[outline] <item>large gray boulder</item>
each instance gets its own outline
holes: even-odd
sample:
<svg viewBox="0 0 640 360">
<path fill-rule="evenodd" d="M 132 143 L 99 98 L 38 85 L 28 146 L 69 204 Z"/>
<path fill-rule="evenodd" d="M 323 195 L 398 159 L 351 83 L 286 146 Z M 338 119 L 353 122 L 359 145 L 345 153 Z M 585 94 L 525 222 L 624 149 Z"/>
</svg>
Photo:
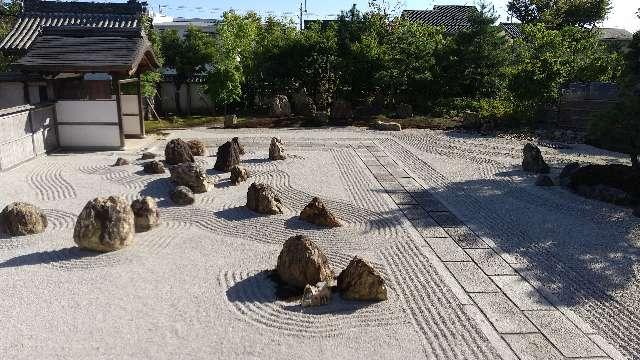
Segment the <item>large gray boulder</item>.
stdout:
<svg viewBox="0 0 640 360">
<path fill-rule="evenodd" d="M 225 172 L 229 172 L 232 167 L 240 163 L 240 154 L 238 148 L 233 142 L 229 141 L 219 147 L 217 151 L 216 160 L 214 167 L 215 170 Z"/>
<path fill-rule="evenodd" d="M 231 168 L 230 173 L 230 180 L 231 184 L 235 186 L 247 180 L 250 176 L 248 170 L 244 167 L 237 165 L 236 165 Z"/>
<path fill-rule="evenodd" d="M 262 214 L 274 215 L 283 213 L 284 206 L 272 187 L 266 184 L 253 183 L 249 188 L 247 194 L 247 208 Z"/>
<path fill-rule="evenodd" d="M 542 154 L 540 150 L 537 146 L 527 142 L 523 149 L 523 157 L 522 166 L 523 170 L 528 172 L 540 174 L 546 174 L 550 172 L 550 168 L 544 160 Z"/>
<path fill-rule="evenodd" d="M 569 186 L 573 174 L 580 169 L 581 165 L 577 162 L 573 162 L 568 164 L 562 169 L 562 170 L 558 177 L 559 184 L 562 186 Z"/>
<path fill-rule="evenodd" d="M 276 270 L 280 279 L 287 284 L 301 289 L 305 288 L 307 284 L 316 284 L 320 282 L 333 282 L 334 274 L 329 265 L 328 259 L 319 247 L 308 237 L 304 235 L 299 235 L 290 238 L 286 241 L 278 257 Z"/>
<path fill-rule="evenodd" d="M 105 252 L 116 251 L 132 244 L 134 240 L 135 221 L 133 212 L 130 205 L 124 197 L 115 196 L 105 198 L 103 197 L 94 199 L 88 202 L 78 217 L 75 225 L 73 237 L 76 244 L 81 248 L 99 252 Z"/>
<path fill-rule="evenodd" d="M 233 114 L 229 115 L 225 115 L 224 120 L 224 127 L 227 128 L 234 128 L 238 121 L 237 115 Z"/>
<path fill-rule="evenodd" d="M 245 154 L 245 150 L 243 146 L 240 144 L 239 139 L 238 137 L 234 137 L 233 139 L 232 137 L 232 142 L 237 148 L 240 155 L 244 155 Z"/>
<path fill-rule="evenodd" d="M 633 212 L 633 215 L 637 217 L 640 217 L 640 205 L 636 206 L 636 207 Z"/>
<path fill-rule="evenodd" d="M 188 205 L 192 205 L 195 201 L 195 196 L 192 190 L 185 186 L 178 186 L 171 192 L 170 196 L 171 200 L 177 205 L 184 206 Z"/>
<path fill-rule="evenodd" d="M 270 105 L 270 111 L 272 116 L 277 117 L 285 117 L 291 115 L 291 106 L 287 96 L 283 95 L 277 95 L 271 100 Z"/>
<path fill-rule="evenodd" d="M 191 189 L 195 193 L 203 193 L 208 192 L 213 185 L 209 179 L 204 169 L 198 164 L 191 162 L 183 163 L 170 167 L 171 179 L 174 183 L 180 186 L 185 186 Z"/>
<path fill-rule="evenodd" d="M 202 141 L 197 139 L 193 139 L 193 140 L 188 141 L 188 144 L 190 149 L 193 156 L 207 156 L 207 151 L 206 146 Z"/>
<path fill-rule="evenodd" d="M 401 125 L 399 123 L 395 122 L 389 122 L 377 121 L 374 123 L 374 127 L 379 130 L 384 131 L 401 131 L 402 129 Z"/>
<path fill-rule="evenodd" d="M 282 140 L 276 137 L 273 137 L 270 144 L 269 153 L 269 159 L 272 160 L 285 160 L 286 158 L 284 146 Z"/>
<path fill-rule="evenodd" d="M 312 98 L 306 95 L 306 93 L 300 93 L 293 96 L 293 100 L 294 104 L 294 113 L 299 116 L 312 117 L 316 114 L 316 107 Z"/>
<path fill-rule="evenodd" d="M 337 282 L 338 289 L 342 292 L 343 297 L 350 300 L 371 301 L 380 301 L 387 300 L 387 291 L 385 281 L 377 270 L 376 270 L 364 260 L 356 256 L 351 261 L 347 267 L 342 271 L 338 277 Z"/>
<path fill-rule="evenodd" d="M 343 225 L 334 214 L 330 212 L 326 206 L 318 197 L 314 197 L 308 205 L 304 208 L 300 214 L 300 218 L 305 221 L 316 225 L 328 227 L 339 227 Z"/>
<path fill-rule="evenodd" d="M 143 198 L 134 200 L 131 205 L 132 210 L 134 214 L 135 232 L 147 232 L 160 224 L 159 211 L 156 201 L 150 197 L 143 197 Z"/>
<path fill-rule="evenodd" d="M 8 234 L 12 236 L 20 236 L 36 234 L 44 232 L 48 224 L 48 221 L 46 216 L 41 209 L 31 204 L 20 202 L 15 202 L 5 207 L 0 215 L 0 223 L 4 225 L 4 227 Z"/>
<path fill-rule="evenodd" d="M 187 162 L 193 162 L 195 161 L 189 145 L 189 144 L 181 139 L 173 139 L 166 145 L 165 150 L 165 160 L 168 165 L 175 165 Z"/>
<path fill-rule="evenodd" d="M 550 187 L 555 185 L 553 181 L 550 176 L 543 174 L 539 174 L 537 178 L 536 179 L 535 184 L 536 186 L 545 187 Z"/>
</svg>

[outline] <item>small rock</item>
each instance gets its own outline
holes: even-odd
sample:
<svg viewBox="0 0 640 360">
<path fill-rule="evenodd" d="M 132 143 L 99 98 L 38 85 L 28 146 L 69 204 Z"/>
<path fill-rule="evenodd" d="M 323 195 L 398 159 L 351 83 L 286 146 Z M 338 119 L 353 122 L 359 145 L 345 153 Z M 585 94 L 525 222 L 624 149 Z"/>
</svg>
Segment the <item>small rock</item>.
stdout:
<svg viewBox="0 0 640 360">
<path fill-rule="evenodd" d="M 272 160 L 285 160 L 286 158 L 283 142 L 278 138 L 277 137 L 273 137 L 271 141 L 271 142 L 269 150 L 269 159 Z"/>
<path fill-rule="evenodd" d="M 193 155 L 189 146 L 186 142 L 181 139 L 173 139 L 166 145 L 165 152 L 165 160 L 168 165 L 175 165 L 188 162 L 195 162 Z"/>
<path fill-rule="evenodd" d="M 536 179 L 535 184 L 536 186 L 547 187 L 553 186 L 555 185 L 552 179 L 547 175 L 543 174 L 539 174 L 537 178 Z"/>
<path fill-rule="evenodd" d="M 272 100 L 270 104 L 271 115 L 275 117 L 283 117 L 291 115 L 291 106 L 287 96 L 281 95 L 277 95 Z"/>
<path fill-rule="evenodd" d="M 396 114 L 398 118 L 403 119 L 409 118 L 413 117 L 413 109 L 411 105 L 407 104 L 399 104 L 396 109 Z"/>
<path fill-rule="evenodd" d="M 247 207 L 252 210 L 259 213 L 273 215 L 283 213 L 284 206 L 272 187 L 266 184 L 261 184 L 253 183 L 249 188 L 247 194 Z"/>
<path fill-rule="evenodd" d="M 75 225 L 73 237 L 76 244 L 81 248 L 101 252 L 105 252 L 116 251 L 132 244 L 134 239 L 134 231 L 135 227 L 134 214 L 130 206 L 124 197 L 116 196 L 112 196 L 107 198 L 102 197 L 94 199 L 88 202 L 78 217 Z"/>
<path fill-rule="evenodd" d="M 562 170 L 558 177 L 559 183 L 562 186 L 568 186 L 570 183 L 572 175 L 578 170 L 580 169 L 581 165 L 577 162 L 573 162 L 568 164 L 562 169 Z"/>
<path fill-rule="evenodd" d="M 195 196 L 191 189 L 185 186 L 178 186 L 171 192 L 170 197 L 173 202 L 178 205 L 184 206 L 193 204 L 195 201 Z"/>
<path fill-rule="evenodd" d="M 237 116 L 234 114 L 230 115 L 226 115 L 224 118 L 224 127 L 227 128 L 232 128 L 236 125 L 237 121 Z"/>
<path fill-rule="evenodd" d="M 131 207 L 134 214 L 135 232 L 146 232 L 159 225 L 159 210 L 156 201 L 150 197 L 144 197 L 141 199 L 137 199 L 132 202 Z"/>
<path fill-rule="evenodd" d="M 232 143 L 234 143 L 238 149 L 240 155 L 244 155 L 245 154 L 245 150 L 243 146 L 239 143 L 239 139 L 238 137 L 234 137 L 233 139 L 232 137 Z"/>
<path fill-rule="evenodd" d="M 166 170 L 164 166 L 161 162 L 154 160 L 152 161 L 147 162 L 143 165 L 143 169 L 144 173 L 149 174 L 163 174 L 167 171 Z"/>
<path fill-rule="evenodd" d="M 343 224 L 330 212 L 322 201 L 318 197 L 314 197 L 311 201 L 302 211 L 300 215 L 301 219 L 307 222 L 317 225 L 329 227 L 339 227 Z"/>
<path fill-rule="evenodd" d="M 201 141 L 197 139 L 193 139 L 193 140 L 188 141 L 188 144 L 190 149 L 193 156 L 207 156 L 207 150 L 205 144 Z"/>
<path fill-rule="evenodd" d="M 314 286 L 307 284 L 304 290 L 303 296 L 300 304 L 304 307 L 309 307 L 325 305 L 329 303 L 331 299 L 331 288 L 327 282 L 319 282 Z"/>
<path fill-rule="evenodd" d="M 240 156 L 239 152 L 238 147 L 234 145 L 232 141 L 229 141 L 219 147 L 217 151 L 216 158 L 216 162 L 214 166 L 214 170 L 225 172 L 229 172 L 232 167 L 240 163 Z"/>
<path fill-rule="evenodd" d="M 238 165 L 236 165 L 231 168 L 230 173 L 230 180 L 231 184 L 235 186 L 245 181 L 249 178 L 249 173 L 247 169 Z"/>
<path fill-rule="evenodd" d="M 378 272 L 364 260 L 356 256 L 351 261 L 347 267 L 342 271 L 338 277 L 337 282 L 338 289 L 342 292 L 343 297 L 350 300 L 373 301 L 380 301 L 387 300 L 387 291 L 384 280 Z"/>
<path fill-rule="evenodd" d="M 171 179 L 173 182 L 180 186 L 187 186 L 195 193 L 206 193 L 213 185 L 209 179 L 204 169 L 198 164 L 191 162 L 186 163 L 183 163 L 170 167 Z"/>
<path fill-rule="evenodd" d="M 0 215 L 0 220 L 8 234 L 12 236 L 21 236 L 43 233 L 48 225 L 48 221 L 46 216 L 41 209 L 31 204 L 20 202 L 15 202 L 5 207 Z"/>
<path fill-rule="evenodd" d="M 540 150 L 537 146 L 527 142 L 523 149 L 523 158 L 522 167 L 524 171 L 535 173 L 541 173 L 545 174 L 549 173 L 550 169 L 544 160 Z"/>
<path fill-rule="evenodd" d="M 329 265 L 327 258 L 319 247 L 308 237 L 304 235 L 298 235 L 290 238 L 286 241 L 278 257 L 276 270 L 281 280 L 290 285 L 301 289 L 305 288 L 307 284 L 316 284 L 319 282 L 333 282 L 334 274 Z"/>
<path fill-rule="evenodd" d="M 401 125 L 399 123 L 393 122 L 388 122 L 376 121 L 375 126 L 376 129 L 383 131 L 401 131 L 402 129 Z"/>
<path fill-rule="evenodd" d="M 121 166 L 130 165 L 130 162 L 126 159 L 119 157 L 116 161 L 114 165 L 113 165 L 114 167 Z"/>
<path fill-rule="evenodd" d="M 158 156 L 156 154 L 149 152 L 144 152 L 141 157 L 142 160 L 149 160 L 154 159 Z"/>
</svg>

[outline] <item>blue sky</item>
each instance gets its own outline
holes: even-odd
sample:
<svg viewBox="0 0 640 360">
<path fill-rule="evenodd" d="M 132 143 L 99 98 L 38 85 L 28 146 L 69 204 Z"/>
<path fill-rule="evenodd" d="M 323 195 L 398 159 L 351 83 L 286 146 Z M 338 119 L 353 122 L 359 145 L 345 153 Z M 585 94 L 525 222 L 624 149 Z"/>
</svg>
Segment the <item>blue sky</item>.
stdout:
<svg viewBox="0 0 640 360">
<path fill-rule="evenodd" d="M 206 0 L 148 0 L 149 4 L 157 11 L 159 5 L 165 5 L 164 14 L 172 16 L 214 18 L 219 17 L 223 11 L 233 8 L 241 12 L 254 10 L 264 16 L 271 14 L 275 16 L 297 17 L 300 0 Z M 613 10 L 609 17 L 603 26 L 625 28 L 631 31 L 640 30 L 640 20 L 633 14 L 640 5 L 639 0 L 612 0 Z M 328 18 L 342 10 L 347 9 L 355 2 L 360 9 L 367 9 L 368 0 L 307 0 L 308 18 Z M 471 5 L 478 2 L 471 0 L 404 0 L 404 8 L 419 9 L 429 9 L 435 4 L 448 4 Z M 507 0 L 489 0 L 495 7 L 502 21 L 506 21 L 506 6 Z"/>
</svg>

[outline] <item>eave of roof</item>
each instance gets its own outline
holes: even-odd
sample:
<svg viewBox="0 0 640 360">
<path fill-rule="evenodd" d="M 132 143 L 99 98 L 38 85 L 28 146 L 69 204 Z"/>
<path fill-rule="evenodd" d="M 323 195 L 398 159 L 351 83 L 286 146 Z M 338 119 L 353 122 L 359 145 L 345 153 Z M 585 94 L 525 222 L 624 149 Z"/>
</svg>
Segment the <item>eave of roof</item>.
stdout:
<svg viewBox="0 0 640 360">
<path fill-rule="evenodd" d="M 78 73 L 97 72 L 120 73 L 130 75 L 149 69 L 157 68 L 158 66 L 149 42 L 144 36 L 131 30 L 127 31 L 122 30 L 111 33 L 102 33 L 98 31 L 88 32 L 81 28 L 72 29 L 66 28 L 55 28 L 51 29 L 45 29 L 43 35 L 38 38 L 24 56 L 15 63 L 16 69 L 28 72 L 42 72 L 51 73 L 74 72 Z"/>
</svg>

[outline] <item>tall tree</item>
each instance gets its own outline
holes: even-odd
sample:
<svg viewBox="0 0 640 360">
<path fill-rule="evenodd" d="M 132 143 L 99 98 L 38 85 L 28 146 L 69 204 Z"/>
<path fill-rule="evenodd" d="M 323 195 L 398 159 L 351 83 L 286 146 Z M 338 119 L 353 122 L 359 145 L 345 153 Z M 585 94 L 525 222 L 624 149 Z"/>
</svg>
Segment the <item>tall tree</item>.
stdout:
<svg viewBox="0 0 640 360">
<path fill-rule="evenodd" d="M 610 0 L 509 0 L 507 7 L 508 11 L 516 18 L 524 23 L 536 23 L 541 22 L 547 25 L 559 28 L 566 26 L 592 26 L 603 21 L 611 8 L 611 4 Z"/>
<path fill-rule="evenodd" d="M 175 70 L 176 74 L 173 78 L 175 87 L 175 100 L 177 111 L 182 114 L 182 105 L 180 99 L 180 88 L 196 75 L 205 74 L 209 65 L 214 57 L 215 45 L 214 39 L 210 35 L 195 27 L 188 27 L 186 33 L 183 39 L 176 30 L 170 30 L 162 32 L 160 38 L 161 47 L 164 57 L 166 66 Z"/>
</svg>

